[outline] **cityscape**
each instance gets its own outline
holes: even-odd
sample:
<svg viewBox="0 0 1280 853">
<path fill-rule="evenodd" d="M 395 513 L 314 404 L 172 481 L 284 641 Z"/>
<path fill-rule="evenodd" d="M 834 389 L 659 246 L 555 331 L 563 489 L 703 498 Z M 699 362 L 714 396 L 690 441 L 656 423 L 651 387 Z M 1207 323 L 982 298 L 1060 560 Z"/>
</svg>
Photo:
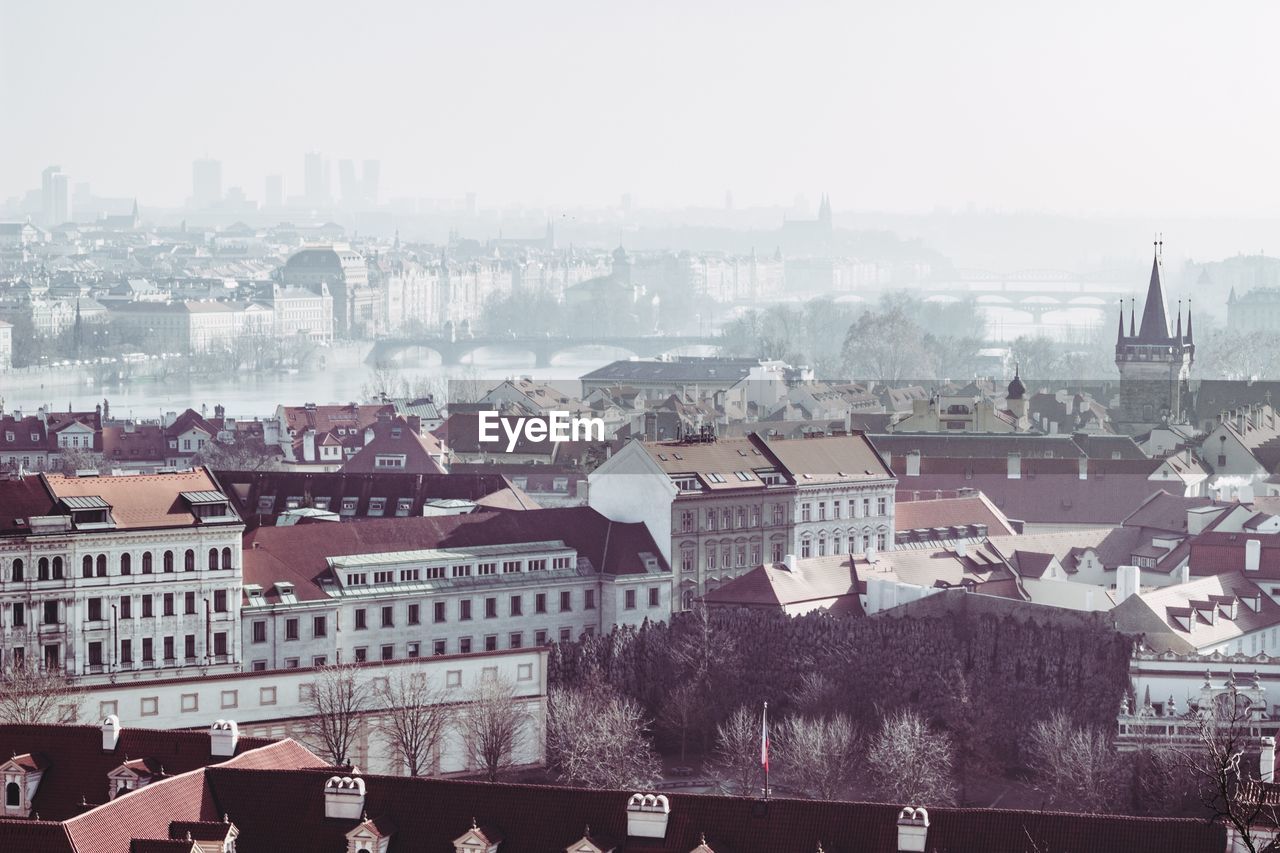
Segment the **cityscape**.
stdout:
<svg viewBox="0 0 1280 853">
<path fill-rule="evenodd" d="M 382 0 L 365 9 L 288 1 L 265 8 L 89 4 L 0 8 L 0 101 L 15 128 L 0 187 L 0 849 L 36 853 L 405 853 L 981 853 L 1262 853 L 1280 848 L 1280 258 L 1268 139 L 1274 137 L 1270 6 L 1033 9 L 993 3 L 600 7 L 574 1 L 453 7 Z"/>
</svg>

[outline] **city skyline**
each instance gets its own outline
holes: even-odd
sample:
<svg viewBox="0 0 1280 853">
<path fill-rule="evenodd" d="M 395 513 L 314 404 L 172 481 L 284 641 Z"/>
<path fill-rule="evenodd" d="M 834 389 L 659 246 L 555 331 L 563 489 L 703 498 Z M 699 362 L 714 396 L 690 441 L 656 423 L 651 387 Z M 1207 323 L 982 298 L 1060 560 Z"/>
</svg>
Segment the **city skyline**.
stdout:
<svg viewBox="0 0 1280 853">
<path fill-rule="evenodd" d="M 43 61 L 40 46 L 61 18 L 42 8 L 7 8 L 0 38 L 2 79 L 15 82 L 24 68 L 44 67 L 40 87 L 3 85 L 4 111 L 31 119 L 0 167 L 0 199 L 27 192 L 51 162 L 106 196 L 138 196 L 151 206 L 179 206 L 189 193 L 191 161 L 205 156 L 223 162 L 223 184 L 261 200 L 266 176 L 283 175 L 286 188 L 302 186 L 300 153 L 318 149 L 334 160 L 381 160 L 381 197 L 459 197 L 471 192 L 496 204 L 607 206 L 630 192 L 645 206 L 722 206 L 728 190 L 741 208 L 789 203 L 799 191 L 829 193 L 853 210 L 920 211 L 939 207 L 1131 214 L 1156 211 L 1274 215 L 1266 180 L 1254 172 L 1276 130 L 1265 36 L 1276 10 L 1261 5 L 1235 6 L 1221 14 L 1196 7 L 1135 4 L 1110 11 L 1102 29 L 1086 16 L 997 4 L 976 11 L 937 4 L 911 8 L 806 6 L 780 17 L 766 6 L 712 5 L 623 15 L 571 2 L 549 8 L 495 5 L 482 9 L 425 9 L 394 3 L 351 23 L 292 4 L 209 17 L 177 6 L 75 7 L 76 27 L 59 29 L 59 44 L 80 59 L 71 67 Z M 84 66 L 120 82 L 147 78 L 147 86 L 117 88 L 111 98 L 88 97 Z M 172 45 L 183 44 L 181 67 L 155 74 L 175 62 Z M 1189 162 L 1213 164 L 1192 173 Z"/>
</svg>

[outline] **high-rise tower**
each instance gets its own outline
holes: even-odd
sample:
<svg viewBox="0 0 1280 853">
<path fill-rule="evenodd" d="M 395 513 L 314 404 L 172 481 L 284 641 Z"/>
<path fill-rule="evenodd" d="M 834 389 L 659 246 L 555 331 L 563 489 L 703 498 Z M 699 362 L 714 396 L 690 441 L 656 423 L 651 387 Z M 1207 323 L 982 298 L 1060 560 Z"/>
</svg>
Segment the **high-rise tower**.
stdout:
<svg viewBox="0 0 1280 853">
<path fill-rule="evenodd" d="M 1141 433 L 1165 421 L 1175 423 L 1184 421 L 1183 400 L 1195 350 L 1189 302 L 1184 332 L 1181 302 L 1179 302 L 1175 329 L 1171 332 L 1162 278 L 1162 241 L 1157 240 L 1141 324 L 1135 327 L 1135 310 L 1131 303 L 1128 330 L 1126 335 L 1122 300 L 1115 353 L 1116 363 L 1120 373 L 1120 404 L 1112 414 L 1112 420 L 1118 431 L 1131 434 Z"/>
</svg>

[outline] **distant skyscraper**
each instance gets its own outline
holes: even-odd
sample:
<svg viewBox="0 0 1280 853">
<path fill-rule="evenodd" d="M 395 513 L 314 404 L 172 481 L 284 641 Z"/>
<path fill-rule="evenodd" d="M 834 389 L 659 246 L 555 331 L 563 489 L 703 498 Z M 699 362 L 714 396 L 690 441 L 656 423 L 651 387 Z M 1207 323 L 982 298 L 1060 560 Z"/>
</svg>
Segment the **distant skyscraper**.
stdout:
<svg viewBox="0 0 1280 853">
<path fill-rule="evenodd" d="M 366 204 L 370 206 L 377 206 L 379 199 L 380 161 L 372 159 L 363 160 L 362 173 L 363 194 Z"/>
<path fill-rule="evenodd" d="M 354 162 L 349 159 L 341 159 L 338 164 L 339 180 L 339 187 L 343 206 L 349 208 L 361 207 L 361 192 Z"/>
<path fill-rule="evenodd" d="M 284 206 L 285 199 L 284 188 L 284 180 L 282 175 L 268 175 L 265 180 L 265 186 L 264 203 L 266 208 L 278 209 Z"/>
<path fill-rule="evenodd" d="M 307 204 L 318 207 L 327 205 L 331 202 L 330 187 L 330 164 L 320 152 L 308 152 L 305 157 L 304 182 L 304 198 Z"/>
<path fill-rule="evenodd" d="M 192 205 L 197 208 L 206 208 L 214 205 L 222 200 L 222 165 L 220 161 L 209 159 L 198 159 L 193 162 L 192 172 L 193 178 Z"/>
<path fill-rule="evenodd" d="M 70 221 L 72 216 L 71 190 L 69 177 L 61 171 L 60 166 L 50 166 L 42 172 L 42 211 L 45 224 L 49 226 L 57 225 Z"/>
</svg>

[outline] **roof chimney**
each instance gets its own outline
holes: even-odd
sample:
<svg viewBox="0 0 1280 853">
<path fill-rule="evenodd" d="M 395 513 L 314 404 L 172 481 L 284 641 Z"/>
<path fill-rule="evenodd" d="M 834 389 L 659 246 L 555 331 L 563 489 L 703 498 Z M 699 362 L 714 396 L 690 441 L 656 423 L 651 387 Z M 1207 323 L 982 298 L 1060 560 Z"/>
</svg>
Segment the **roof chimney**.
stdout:
<svg viewBox="0 0 1280 853">
<path fill-rule="evenodd" d="M 1140 567 L 1123 564 L 1117 568 L 1117 598 L 1119 603 L 1134 595 L 1139 591 L 1141 579 Z"/>
<path fill-rule="evenodd" d="M 1276 741 L 1274 737 L 1265 737 L 1261 739 L 1262 747 L 1260 757 L 1260 780 L 1264 783 L 1274 783 Z"/>
<path fill-rule="evenodd" d="M 785 555 L 783 562 L 784 566 L 788 571 L 793 572 L 797 571 L 797 559 L 795 553 L 789 553 Z"/>
<path fill-rule="evenodd" d="M 359 820 L 363 816 L 365 799 L 365 784 L 362 778 L 356 777 L 334 775 L 326 781 L 324 789 L 326 818 Z"/>
<path fill-rule="evenodd" d="M 1082 456 L 1079 460 L 1079 467 L 1078 476 L 1079 480 L 1088 480 L 1088 463 L 1089 461 L 1087 456 Z"/>
<path fill-rule="evenodd" d="M 1248 539 L 1245 544 L 1245 570 L 1251 572 L 1255 572 L 1259 570 L 1260 566 L 1260 550 L 1261 544 L 1259 539 Z"/>
<path fill-rule="evenodd" d="M 915 477 L 920 476 L 920 468 L 921 454 L 919 450 L 914 450 L 907 453 L 905 458 L 906 462 L 906 476 Z"/>
<path fill-rule="evenodd" d="M 926 844 L 929 822 L 928 811 L 922 807 L 916 808 L 906 807 L 901 810 L 897 820 L 898 834 L 898 843 L 897 847 L 900 853 L 923 853 L 926 849 Z"/>
<path fill-rule="evenodd" d="M 103 751 L 109 752 L 114 751 L 119 740 L 121 729 L 119 717 L 113 714 L 106 717 L 101 724 L 102 742 Z"/>
<path fill-rule="evenodd" d="M 1007 479 L 1021 479 L 1021 458 L 1020 453 L 1008 453 L 1007 460 Z"/>
<path fill-rule="evenodd" d="M 634 793 L 627 804 L 627 833 L 628 837 L 647 838 L 665 838 L 670 811 L 668 798 L 661 794 L 648 794 Z"/>
<path fill-rule="evenodd" d="M 212 724 L 210 729 L 211 751 L 212 756 L 230 757 L 235 755 L 238 739 L 238 724 L 233 720 L 218 719 Z"/>
</svg>

